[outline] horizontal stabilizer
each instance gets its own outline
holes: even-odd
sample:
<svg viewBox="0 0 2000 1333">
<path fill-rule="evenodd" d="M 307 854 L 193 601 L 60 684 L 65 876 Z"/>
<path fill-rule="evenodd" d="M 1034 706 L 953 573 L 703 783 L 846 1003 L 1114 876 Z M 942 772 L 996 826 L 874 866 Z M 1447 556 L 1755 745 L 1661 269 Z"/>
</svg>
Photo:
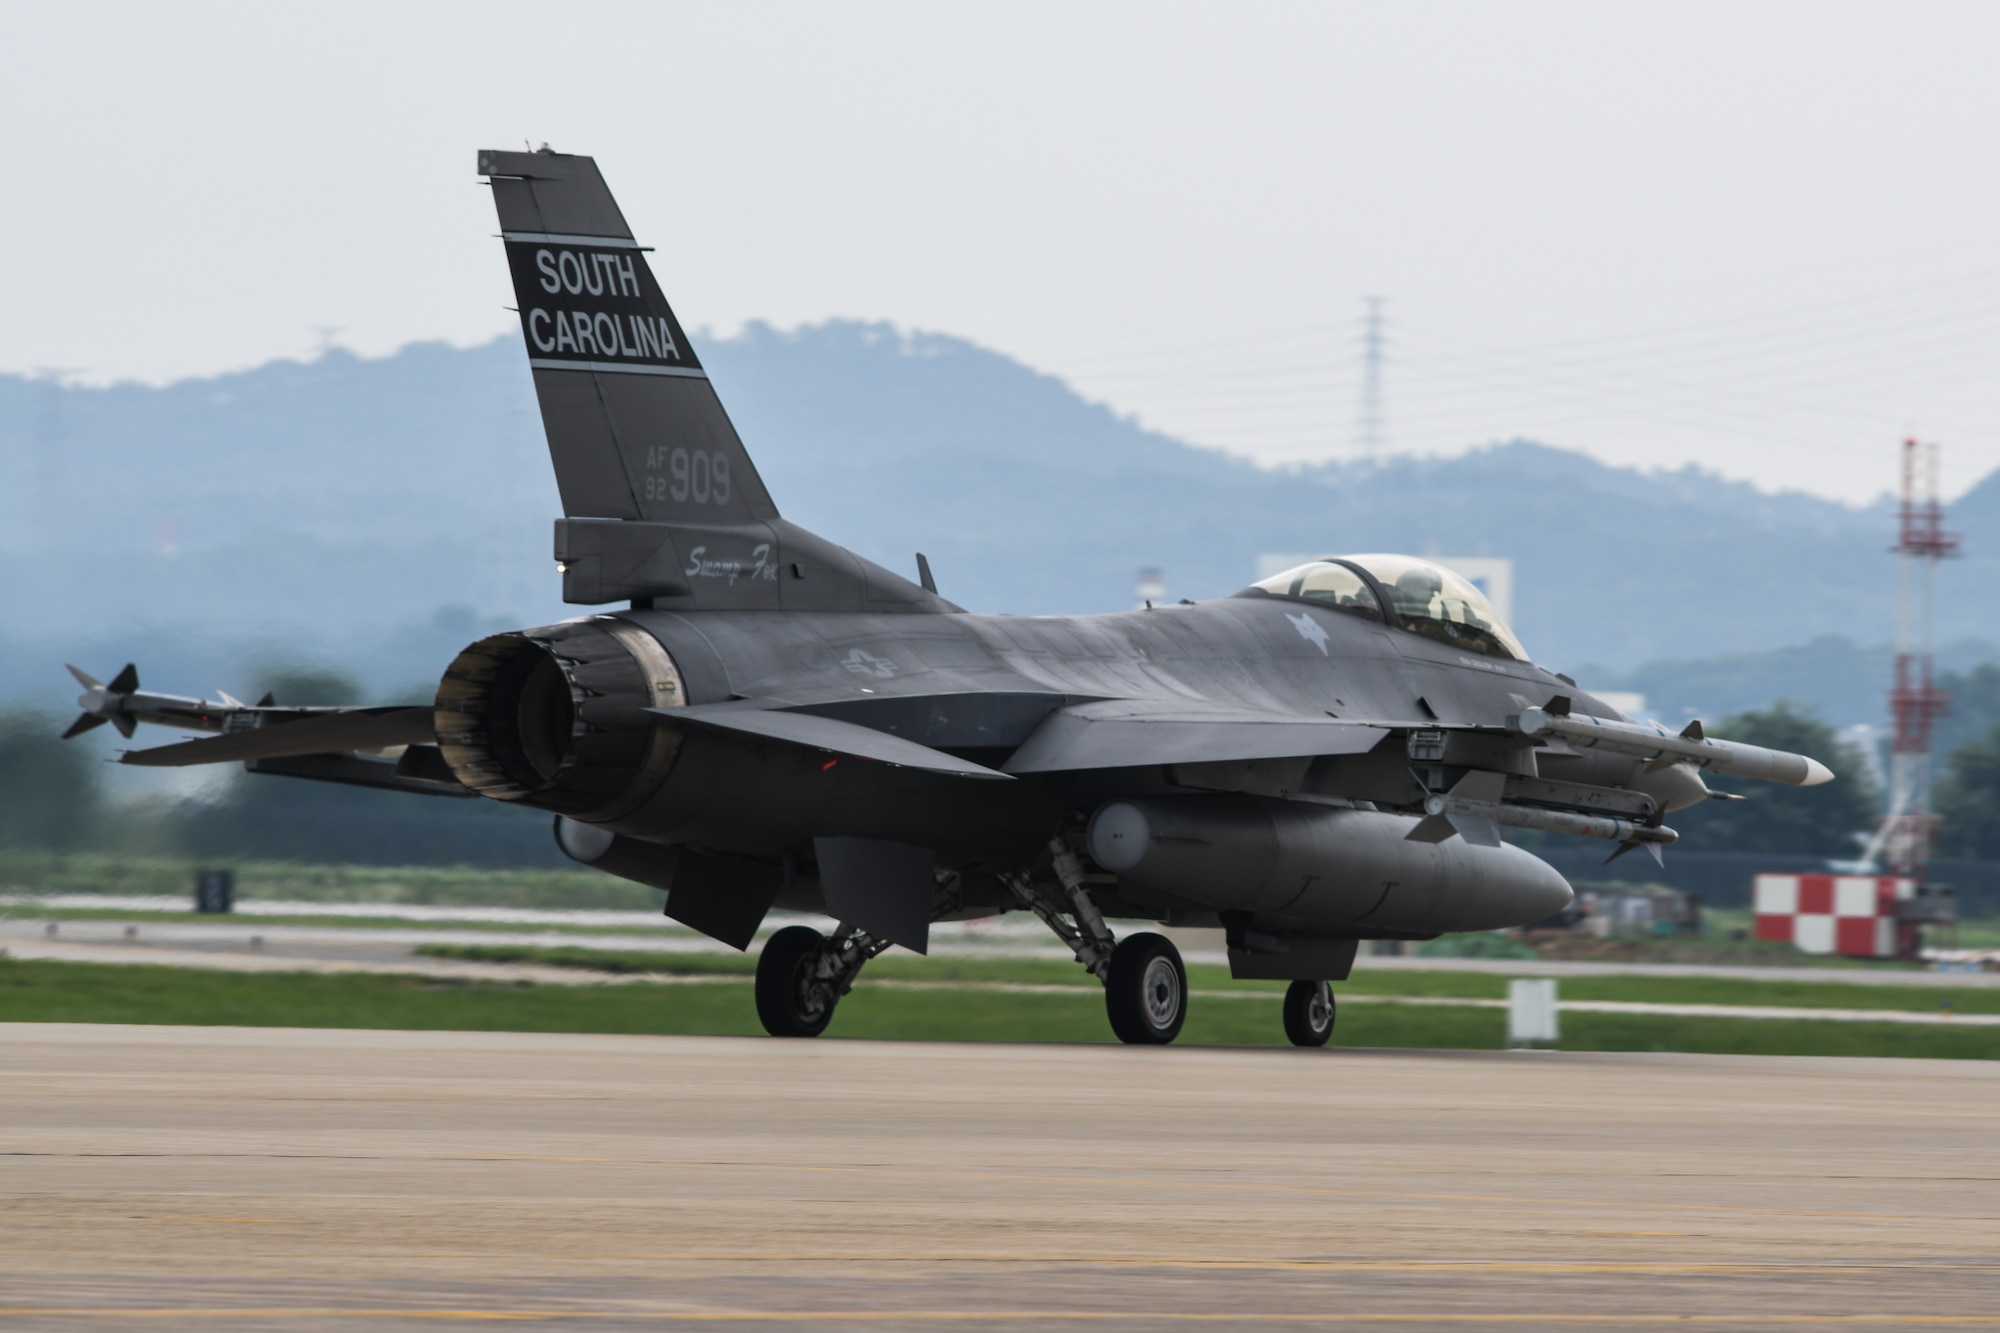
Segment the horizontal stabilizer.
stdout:
<svg viewBox="0 0 2000 1333">
<path fill-rule="evenodd" d="M 721 704 L 647 710 L 655 715 L 685 724 L 751 735 L 845 755 L 951 775 L 985 779 L 1009 780 L 1009 775 L 902 738 L 855 723 L 803 713 Z"/>
<path fill-rule="evenodd" d="M 119 762 L 137 766 L 172 767 L 391 748 L 396 746 L 435 743 L 434 709 L 427 707 L 392 706 L 349 709 L 315 715 L 294 722 L 272 723 L 253 729 L 126 753 Z"/>
<path fill-rule="evenodd" d="M 1051 714 L 1004 766 L 1013 774 L 1224 761 L 1357 754 L 1371 750 L 1389 730 L 1388 726 L 1200 705 L 1164 705 L 1157 701 L 1112 701 L 1077 705 Z"/>
</svg>

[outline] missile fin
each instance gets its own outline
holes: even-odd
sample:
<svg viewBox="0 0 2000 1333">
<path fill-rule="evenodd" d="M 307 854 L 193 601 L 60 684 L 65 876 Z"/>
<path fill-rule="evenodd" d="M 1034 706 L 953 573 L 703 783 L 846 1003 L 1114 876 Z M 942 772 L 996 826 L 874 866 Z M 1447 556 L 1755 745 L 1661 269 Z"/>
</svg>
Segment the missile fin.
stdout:
<svg viewBox="0 0 2000 1333">
<path fill-rule="evenodd" d="M 1406 836 L 1404 840 L 1431 843 L 1442 843 L 1457 835 L 1459 831 L 1451 819 L 1443 815 L 1430 815 L 1419 821 Z"/>
<path fill-rule="evenodd" d="M 1467 773 L 1451 790 L 1450 796 L 1456 799 L 1489 803 L 1499 803 L 1504 797 L 1506 774 L 1483 770 L 1475 770 Z"/>
<path fill-rule="evenodd" d="M 1478 846 L 1497 847 L 1503 844 L 1496 825 L 1493 821 L 1480 817 L 1460 814 L 1446 816 L 1468 843 Z"/>
<path fill-rule="evenodd" d="M 140 683 L 135 664 L 128 663 L 113 679 L 106 688 L 110 694 L 130 694 L 138 689 Z"/>
<path fill-rule="evenodd" d="M 61 739 L 67 740 L 84 733 L 104 724 L 107 719 L 94 714 L 84 713 L 79 716 L 62 735 Z"/>
</svg>

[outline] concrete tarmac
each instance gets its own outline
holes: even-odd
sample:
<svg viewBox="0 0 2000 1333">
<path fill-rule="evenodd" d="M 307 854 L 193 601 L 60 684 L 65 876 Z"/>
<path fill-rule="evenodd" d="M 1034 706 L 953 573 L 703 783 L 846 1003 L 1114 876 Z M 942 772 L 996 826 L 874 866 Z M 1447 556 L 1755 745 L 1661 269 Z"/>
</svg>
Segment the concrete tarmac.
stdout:
<svg viewBox="0 0 2000 1333">
<path fill-rule="evenodd" d="M 1525 1327 L 2000 1326 L 2000 1064 L 1646 1055 L 1152 1049 L 469 1033 L 0 1025 L 0 1328 L 400 1329 L 485 1321 L 599 1329 L 786 1325 L 806 1328 Z"/>
</svg>

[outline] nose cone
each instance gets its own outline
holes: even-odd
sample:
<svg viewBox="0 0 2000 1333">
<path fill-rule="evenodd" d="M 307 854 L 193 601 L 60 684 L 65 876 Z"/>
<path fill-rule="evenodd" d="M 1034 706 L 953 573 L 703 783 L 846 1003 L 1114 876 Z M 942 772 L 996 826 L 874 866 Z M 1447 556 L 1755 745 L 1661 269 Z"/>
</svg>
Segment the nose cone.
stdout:
<svg viewBox="0 0 2000 1333">
<path fill-rule="evenodd" d="M 1820 761 L 1805 757 L 1806 775 L 1799 785 L 1806 786 L 1816 786 L 1832 781 L 1836 775 Z"/>
</svg>

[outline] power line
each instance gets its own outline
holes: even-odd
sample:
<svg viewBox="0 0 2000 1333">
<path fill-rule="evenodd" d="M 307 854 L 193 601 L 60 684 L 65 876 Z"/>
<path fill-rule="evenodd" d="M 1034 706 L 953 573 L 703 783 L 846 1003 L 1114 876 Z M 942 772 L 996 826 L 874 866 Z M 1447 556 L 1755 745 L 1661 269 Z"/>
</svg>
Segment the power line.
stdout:
<svg viewBox="0 0 2000 1333">
<path fill-rule="evenodd" d="M 1356 430 L 1356 452 L 1359 457 L 1372 460 L 1379 457 L 1385 444 L 1382 378 L 1383 350 L 1383 297 L 1365 297 L 1366 313 L 1364 319 L 1362 388 Z"/>
</svg>

